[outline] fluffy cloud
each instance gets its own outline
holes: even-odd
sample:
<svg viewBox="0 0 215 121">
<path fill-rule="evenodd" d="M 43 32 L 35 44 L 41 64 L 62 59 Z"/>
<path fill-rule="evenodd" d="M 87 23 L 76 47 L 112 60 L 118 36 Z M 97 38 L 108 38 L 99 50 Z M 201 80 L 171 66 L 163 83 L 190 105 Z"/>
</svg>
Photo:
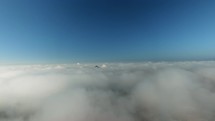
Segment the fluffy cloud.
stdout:
<svg viewBox="0 0 215 121">
<path fill-rule="evenodd" d="M 3 121 L 215 121 L 215 62 L 211 61 L 201 62 L 161 62 L 153 63 L 149 62 L 145 63 L 116 63 L 96 64 L 102 68 L 94 68 L 95 64 L 83 64 L 39 65 L 22 65 L 0 66 L 0 120 Z"/>
</svg>

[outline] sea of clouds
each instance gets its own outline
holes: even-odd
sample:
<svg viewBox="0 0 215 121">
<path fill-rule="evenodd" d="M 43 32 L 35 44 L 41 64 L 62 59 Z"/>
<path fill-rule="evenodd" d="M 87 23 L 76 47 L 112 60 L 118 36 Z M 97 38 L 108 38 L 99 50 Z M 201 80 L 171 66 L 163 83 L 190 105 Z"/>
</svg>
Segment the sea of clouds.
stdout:
<svg viewBox="0 0 215 121">
<path fill-rule="evenodd" d="M 36 65 L 0 65 L 0 121 L 215 121 L 215 62 L 211 61 L 202 61 L 200 62 L 162 62 L 128 63 L 82 64 Z M 96 64 L 101 68 L 94 68 Z"/>
</svg>

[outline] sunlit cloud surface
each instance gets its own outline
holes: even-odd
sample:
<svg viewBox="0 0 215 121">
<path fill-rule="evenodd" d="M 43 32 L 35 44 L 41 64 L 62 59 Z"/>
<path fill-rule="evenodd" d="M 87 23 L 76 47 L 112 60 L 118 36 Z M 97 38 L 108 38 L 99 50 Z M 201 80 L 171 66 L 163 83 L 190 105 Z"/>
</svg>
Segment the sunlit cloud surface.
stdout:
<svg viewBox="0 0 215 121">
<path fill-rule="evenodd" d="M 0 120 L 3 121 L 215 121 L 215 62 L 210 61 L 200 62 L 161 62 L 153 63 L 149 62 L 141 63 L 113 63 L 83 64 L 79 63 L 75 64 L 45 65 L 10 65 L 0 67 Z"/>
</svg>

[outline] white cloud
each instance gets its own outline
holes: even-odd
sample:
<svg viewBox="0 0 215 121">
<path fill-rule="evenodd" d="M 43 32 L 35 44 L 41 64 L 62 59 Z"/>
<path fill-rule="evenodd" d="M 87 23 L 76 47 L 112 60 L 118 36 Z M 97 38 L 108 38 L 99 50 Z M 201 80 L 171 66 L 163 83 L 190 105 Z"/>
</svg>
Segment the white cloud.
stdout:
<svg viewBox="0 0 215 121">
<path fill-rule="evenodd" d="M 202 62 L 180 62 L 136 63 L 117 63 L 95 64 L 81 64 L 43 65 L 34 65 L 0 66 L 0 120 L 3 121 L 96 121 L 141 121 L 145 120 L 150 121 L 211 121 L 215 120 L 214 114 L 215 110 L 215 62 L 204 61 Z M 94 65 L 98 65 L 102 68 L 95 68 Z"/>
</svg>

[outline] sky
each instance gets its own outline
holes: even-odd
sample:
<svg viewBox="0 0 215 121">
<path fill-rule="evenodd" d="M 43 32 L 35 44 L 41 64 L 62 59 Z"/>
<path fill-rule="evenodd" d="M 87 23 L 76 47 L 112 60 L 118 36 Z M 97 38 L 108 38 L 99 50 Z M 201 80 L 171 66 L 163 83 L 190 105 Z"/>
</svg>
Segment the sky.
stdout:
<svg viewBox="0 0 215 121">
<path fill-rule="evenodd" d="M 202 60 L 215 59 L 215 33 L 215 1 L 213 0 L 0 0 L 0 63 L 11 63 L 30 62 L 34 63 L 41 62 L 52 62 L 56 63 L 73 62 L 128 61 L 146 61 L 191 60 Z"/>
</svg>

